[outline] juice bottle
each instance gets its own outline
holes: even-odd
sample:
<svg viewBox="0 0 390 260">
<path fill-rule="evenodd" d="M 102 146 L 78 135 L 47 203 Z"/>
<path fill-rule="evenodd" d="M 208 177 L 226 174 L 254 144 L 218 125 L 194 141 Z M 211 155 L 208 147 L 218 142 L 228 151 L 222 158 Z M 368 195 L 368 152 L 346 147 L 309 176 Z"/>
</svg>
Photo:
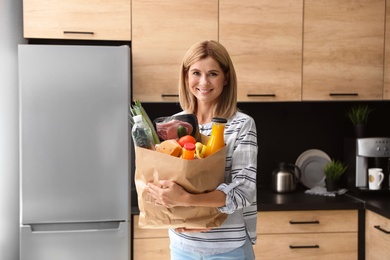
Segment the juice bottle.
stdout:
<svg viewBox="0 0 390 260">
<path fill-rule="evenodd" d="M 190 160 L 194 159 L 195 151 L 195 144 L 191 143 L 185 143 L 182 150 L 182 158 L 185 159 Z"/>
<path fill-rule="evenodd" d="M 204 157 L 206 157 L 216 152 L 225 146 L 224 137 L 224 133 L 225 125 L 228 121 L 224 118 L 218 118 L 216 117 L 212 119 L 212 132 L 210 137 L 206 145 L 206 149 Z"/>
</svg>

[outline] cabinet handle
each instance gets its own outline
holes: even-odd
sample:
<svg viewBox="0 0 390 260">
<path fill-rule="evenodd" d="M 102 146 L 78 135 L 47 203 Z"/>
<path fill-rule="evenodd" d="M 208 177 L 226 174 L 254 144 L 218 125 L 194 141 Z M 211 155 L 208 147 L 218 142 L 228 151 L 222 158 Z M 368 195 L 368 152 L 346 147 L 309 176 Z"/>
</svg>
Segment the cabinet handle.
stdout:
<svg viewBox="0 0 390 260">
<path fill-rule="evenodd" d="M 313 245 L 299 246 L 295 246 L 289 245 L 289 248 L 292 249 L 298 249 L 313 248 L 319 248 L 319 245 Z"/>
<path fill-rule="evenodd" d="M 87 34 L 92 35 L 95 33 L 93 32 L 78 31 L 65 31 L 62 33 L 67 34 Z"/>
<path fill-rule="evenodd" d="M 293 225 L 296 224 L 319 224 L 321 223 L 317 220 L 313 221 L 289 221 L 289 223 Z"/>
<path fill-rule="evenodd" d="M 384 229 L 379 226 L 381 225 L 377 225 L 373 227 L 381 231 L 386 234 L 390 234 L 390 231 Z"/>
<path fill-rule="evenodd" d="M 247 94 L 247 97 L 276 97 L 276 95 L 274 94 Z"/>
<path fill-rule="evenodd" d="M 163 98 L 170 97 L 179 97 L 179 95 L 177 94 L 161 94 L 162 99 Z"/>
<path fill-rule="evenodd" d="M 358 96 L 358 93 L 329 93 L 329 96 Z"/>
</svg>

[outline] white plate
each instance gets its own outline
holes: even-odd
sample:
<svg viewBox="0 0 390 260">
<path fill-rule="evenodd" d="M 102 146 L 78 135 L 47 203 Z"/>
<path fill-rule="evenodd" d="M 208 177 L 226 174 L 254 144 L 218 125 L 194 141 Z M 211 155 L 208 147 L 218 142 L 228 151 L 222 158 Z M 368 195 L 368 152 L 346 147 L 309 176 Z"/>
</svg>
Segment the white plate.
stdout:
<svg viewBox="0 0 390 260">
<path fill-rule="evenodd" d="M 297 159 L 295 164 L 300 168 L 301 172 L 301 177 L 300 181 L 308 188 L 312 188 L 316 186 L 325 187 L 325 176 L 323 168 L 327 163 L 331 161 L 331 158 L 324 152 L 320 150 L 316 149 L 310 149 L 302 153 Z"/>
</svg>

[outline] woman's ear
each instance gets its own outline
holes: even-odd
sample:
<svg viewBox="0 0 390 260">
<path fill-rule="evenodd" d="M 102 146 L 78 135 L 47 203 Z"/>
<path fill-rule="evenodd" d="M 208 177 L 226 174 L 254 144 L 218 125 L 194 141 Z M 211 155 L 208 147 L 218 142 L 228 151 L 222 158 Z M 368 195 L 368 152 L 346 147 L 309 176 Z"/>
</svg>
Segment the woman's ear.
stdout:
<svg viewBox="0 0 390 260">
<path fill-rule="evenodd" d="M 225 75 L 224 86 L 225 86 L 229 83 L 230 77 L 229 71 L 225 73 Z"/>
<path fill-rule="evenodd" d="M 188 82 L 188 73 L 185 73 L 185 85 L 188 86 L 189 85 Z"/>
</svg>

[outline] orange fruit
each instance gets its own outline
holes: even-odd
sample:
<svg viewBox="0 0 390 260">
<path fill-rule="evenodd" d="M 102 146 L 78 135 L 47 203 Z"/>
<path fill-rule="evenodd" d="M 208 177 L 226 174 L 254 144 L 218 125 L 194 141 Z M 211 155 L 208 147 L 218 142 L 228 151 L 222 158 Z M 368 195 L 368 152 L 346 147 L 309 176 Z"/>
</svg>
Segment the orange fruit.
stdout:
<svg viewBox="0 0 390 260">
<path fill-rule="evenodd" d="M 181 136 L 183 137 L 179 138 L 177 142 L 183 147 L 184 147 L 184 144 L 187 143 L 191 143 L 196 144 L 196 140 L 193 136 L 189 135 L 184 135 L 186 136 Z"/>
</svg>

